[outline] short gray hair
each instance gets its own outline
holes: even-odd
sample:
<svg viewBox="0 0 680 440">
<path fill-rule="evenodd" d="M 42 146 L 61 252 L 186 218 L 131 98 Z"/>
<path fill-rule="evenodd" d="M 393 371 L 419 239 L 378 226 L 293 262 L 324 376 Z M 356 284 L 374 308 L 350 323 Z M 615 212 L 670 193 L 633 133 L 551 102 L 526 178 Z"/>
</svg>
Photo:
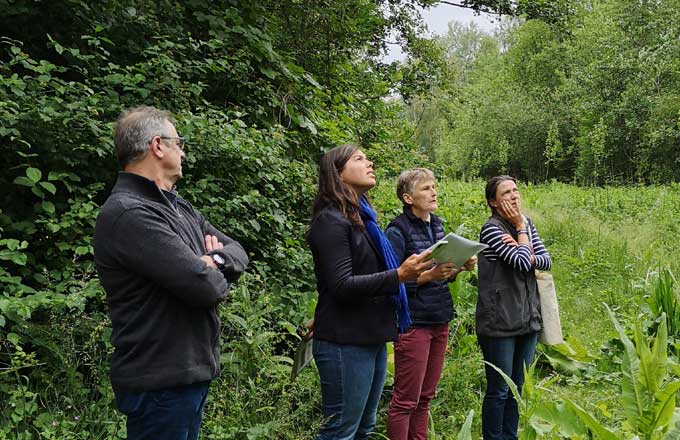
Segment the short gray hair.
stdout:
<svg viewBox="0 0 680 440">
<path fill-rule="evenodd" d="M 117 158 L 121 168 L 125 168 L 125 166 L 144 157 L 148 149 L 148 144 L 153 137 L 159 135 L 164 135 L 165 125 L 166 120 L 174 125 L 175 121 L 167 111 L 148 106 L 140 106 L 122 112 L 118 118 L 116 124 L 114 136 L 114 142 Z"/>
<path fill-rule="evenodd" d="M 399 200 L 404 204 L 403 195 L 406 194 L 411 194 L 415 191 L 416 183 L 426 180 L 435 180 L 434 174 L 430 169 L 424 168 L 414 168 L 402 172 L 398 177 L 397 186 L 397 195 Z"/>
</svg>

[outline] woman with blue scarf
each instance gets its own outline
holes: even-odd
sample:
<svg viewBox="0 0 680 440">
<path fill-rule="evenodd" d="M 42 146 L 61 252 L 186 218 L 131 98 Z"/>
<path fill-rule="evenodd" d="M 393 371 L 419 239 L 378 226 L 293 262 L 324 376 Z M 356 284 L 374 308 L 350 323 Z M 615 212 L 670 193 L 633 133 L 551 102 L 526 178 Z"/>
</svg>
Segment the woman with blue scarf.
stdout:
<svg viewBox="0 0 680 440">
<path fill-rule="evenodd" d="M 312 220 L 307 239 L 313 255 L 319 297 L 315 313 L 313 353 L 321 381 L 324 420 L 316 440 L 351 440 L 368 438 L 375 425 L 377 409 L 385 378 L 387 356 L 385 342 L 397 340 L 398 331 L 403 331 L 411 325 L 404 281 L 415 279 L 432 264 L 428 252 L 411 256 L 399 265 L 389 242 L 376 223 L 376 215 L 364 194 L 377 184 L 372 163 L 356 145 L 341 145 L 327 152 L 320 162 L 318 193 L 314 202 Z"/>
</svg>

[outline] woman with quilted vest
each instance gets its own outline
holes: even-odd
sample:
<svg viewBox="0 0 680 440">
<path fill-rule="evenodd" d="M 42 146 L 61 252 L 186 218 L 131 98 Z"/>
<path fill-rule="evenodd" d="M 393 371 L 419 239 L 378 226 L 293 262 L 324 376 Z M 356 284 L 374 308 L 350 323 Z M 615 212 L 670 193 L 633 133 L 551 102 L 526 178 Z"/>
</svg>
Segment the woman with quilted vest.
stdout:
<svg viewBox="0 0 680 440">
<path fill-rule="evenodd" d="M 392 440 L 423 440 L 427 439 L 429 407 L 441 375 L 448 338 L 449 322 L 453 317 L 453 305 L 448 283 L 453 281 L 461 270 L 473 270 L 477 257 L 472 257 L 461 268 L 449 263 L 437 264 L 425 271 L 415 280 L 405 283 L 412 322 L 407 331 L 400 335 L 394 346 L 395 374 L 393 395 L 388 412 L 388 437 Z M 434 174 L 429 169 L 417 168 L 402 172 L 397 181 L 397 195 L 403 206 L 403 213 L 394 219 L 385 231 L 399 261 L 404 261 L 411 255 L 420 253 L 444 237 L 445 233 L 441 219 L 432 213 L 438 208 Z"/>
<path fill-rule="evenodd" d="M 530 219 L 522 214 L 521 198 L 515 179 L 505 175 L 491 178 L 487 183 L 485 192 L 487 202 L 492 214 L 481 228 L 480 241 L 490 246 L 480 253 L 478 276 L 478 297 L 476 313 L 476 331 L 484 359 L 498 368 L 511 378 L 520 391 L 524 382 L 523 368 L 532 362 L 539 333 L 542 328 L 540 305 L 535 270 L 550 270 L 551 258 Z M 482 430 L 484 440 L 516 440 L 519 416 L 516 402 L 503 378 L 490 365 L 485 366 L 487 386 L 482 409 Z"/>
</svg>

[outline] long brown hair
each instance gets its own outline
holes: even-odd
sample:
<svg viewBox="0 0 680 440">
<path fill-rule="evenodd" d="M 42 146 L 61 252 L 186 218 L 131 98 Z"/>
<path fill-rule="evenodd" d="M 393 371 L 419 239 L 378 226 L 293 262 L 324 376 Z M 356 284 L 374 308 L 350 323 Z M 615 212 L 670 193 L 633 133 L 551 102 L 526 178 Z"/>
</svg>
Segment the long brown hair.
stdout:
<svg viewBox="0 0 680 440">
<path fill-rule="evenodd" d="M 340 175 L 345 165 L 356 151 L 360 148 L 354 144 L 344 144 L 335 147 L 324 154 L 320 161 L 319 172 L 319 180 L 317 196 L 314 201 L 312 212 L 312 218 L 315 218 L 322 209 L 328 206 L 336 206 L 346 218 L 347 218 L 356 226 L 363 228 L 364 226 L 359 213 L 359 201 L 356 192 L 342 181 Z"/>
</svg>

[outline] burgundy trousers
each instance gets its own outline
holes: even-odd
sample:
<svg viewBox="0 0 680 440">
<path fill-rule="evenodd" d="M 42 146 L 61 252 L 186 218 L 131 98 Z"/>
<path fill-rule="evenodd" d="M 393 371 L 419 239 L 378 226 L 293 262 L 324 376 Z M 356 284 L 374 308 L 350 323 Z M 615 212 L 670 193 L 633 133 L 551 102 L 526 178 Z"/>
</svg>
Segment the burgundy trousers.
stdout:
<svg viewBox="0 0 680 440">
<path fill-rule="evenodd" d="M 412 328 L 399 336 L 399 340 L 394 345 L 395 374 L 393 395 L 388 412 L 387 428 L 389 440 L 427 440 L 430 401 L 434 396 L 441 375 L 448 339 L 448 324 Z"/>
</svg>

